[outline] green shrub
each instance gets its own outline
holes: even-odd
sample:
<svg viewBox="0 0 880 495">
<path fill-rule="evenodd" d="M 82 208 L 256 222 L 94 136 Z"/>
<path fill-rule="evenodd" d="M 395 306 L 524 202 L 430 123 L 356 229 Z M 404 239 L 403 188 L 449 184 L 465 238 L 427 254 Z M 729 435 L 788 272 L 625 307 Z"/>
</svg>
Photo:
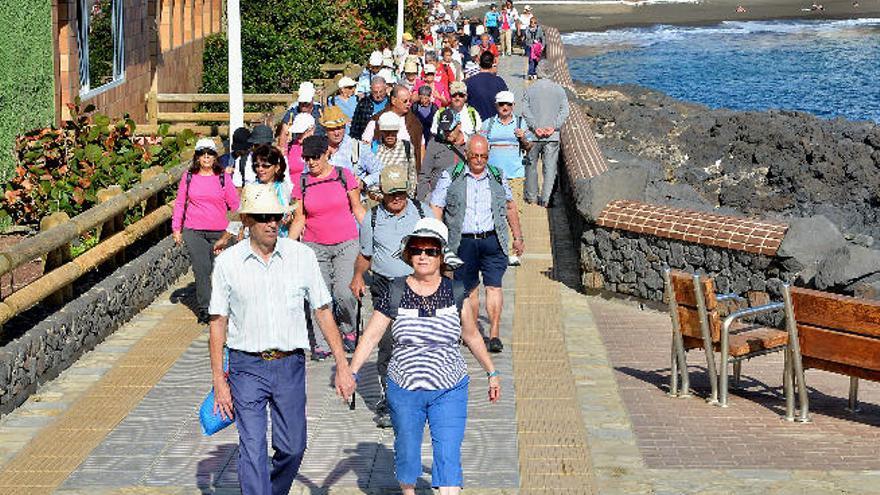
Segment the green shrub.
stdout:
<svg viewBox="0 0 880 495">
<path fill-rule="evenodd" d="M 173 137 L 168 136 L 167 125 L 160 128 L 159 135 L 153 138 L 134 138 L 135 123 L 127 117 L 113 121 L 105 115 L 93 114 L 95 106 L 89 105 L 81 110 L 78 102 L 70 106 L 71 118 L 62 129 L 51 127 L 33 130 L 17 138 L 15 147 L 19 162 L 14 174 L 5 185 L 0 218 L 8 217 L 16 224 L 36 224 L 43 216 L 56 211 L 63 211 L 72 217 L 95 205 L 97 190 L 113 185 L 128 189 L 139 181 L 141 171 L 152 166 L 160 165 L 167 169 L 178 164 L 180 151 L 193 142 L 195 136 L 188 130 Z"/>
<path fill-rule="evenodd" d="M 15 167 L 13 146 L 16 135 L 26 130 L 49 125 L 54 122 L 54 76 L 52 22 L 52 2 L 48 0 L 26 1 L 0 0 L 0 79 L 0 181 L 9 176 Z"/>
</svg>

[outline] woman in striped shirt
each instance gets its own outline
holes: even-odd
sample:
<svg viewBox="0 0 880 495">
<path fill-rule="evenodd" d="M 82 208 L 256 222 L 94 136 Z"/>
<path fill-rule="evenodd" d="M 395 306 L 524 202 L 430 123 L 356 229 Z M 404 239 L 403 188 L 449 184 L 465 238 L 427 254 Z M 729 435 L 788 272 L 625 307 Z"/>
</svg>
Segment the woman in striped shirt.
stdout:
<svg viewBox="0 0 880 495">
<path fill-rule="evenodd" d="M 452 280 L 441 276 L 448 235 L 446 225 L 434 218 L 419 219 L 411 234 L 403 238 L 399 255 L 413 267 L 413 275 L 393 280 L 391 289 L 374 303 L 375 309 L 352 359 L 351 368 L 357 382 L 358 372 L 390 324 L 394 346 L 388 370 L 387 398 L 395 434 L 395 457 L 396 475 L 404 495 L 414 495 L 416 482 L 422 471 L 420 451 L 425 421 L 429 425 L 432 439 L 433 451 L 432 485 L 444 495 L 459 493 L 462 485 L 461 448 L 467 415 L 468 377 L 466 364 L 460 350 L 460 341 L 464 342 L 487 373 L 489 384 L 488 397 L 491 403 L 500 400 L 500 379 L 470 313 L 470 306 L 462 304 L 465 294 Z"/>
</svg>

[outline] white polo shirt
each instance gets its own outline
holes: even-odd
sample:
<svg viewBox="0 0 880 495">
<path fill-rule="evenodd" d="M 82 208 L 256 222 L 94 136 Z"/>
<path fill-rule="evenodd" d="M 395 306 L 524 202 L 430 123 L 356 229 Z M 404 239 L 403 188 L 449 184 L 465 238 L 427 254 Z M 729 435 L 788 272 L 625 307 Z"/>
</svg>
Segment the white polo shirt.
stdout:
<svg viewBox="0 0 880 495">
<path fill-rule="evenodd" d="M 274 349 L 285 351 L 309 348 L 303 300 L 307 298 L 312 308 L 320 308 L 333 302 L 331 296 L 325 284 L 314 252 L 303 243 L 280 237 L 268 262 L 264 261 L 253 249 L 249 241 L 245 240 L 225 250 L 216 258 L 212 276 L 212 291 L 209 314 L 229 317 L 230 322 L 227 335 L 227 346 L 231 349 L 249 352 L 258 352 Z"/>
</svg>

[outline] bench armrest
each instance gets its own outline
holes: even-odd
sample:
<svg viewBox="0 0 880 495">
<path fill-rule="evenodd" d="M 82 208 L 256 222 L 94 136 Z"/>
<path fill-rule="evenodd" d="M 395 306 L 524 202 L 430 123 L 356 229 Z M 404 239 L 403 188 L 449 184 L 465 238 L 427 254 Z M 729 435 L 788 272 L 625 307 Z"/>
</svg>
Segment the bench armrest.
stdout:
<svg viewBox="0 0 880 495">
<path fill-rule="evenodd" d="M 715 299 L 719 301 L 735 300 L 746 301 L 747 299 L 735 293 L 730 293 L 726 294 L 716 294 Z"/>
<path fill-rule="evenodd" d="M 777 310 L 784 309 L 784 304 L 781 302 L 775 302 L 764 305 L 737 310 L 729 314 L 725 319 L 723 323 L 723 329 L 724 335 L 727 335 L 731 326 L 735 321 L 746 317 Z"/>
</svg>

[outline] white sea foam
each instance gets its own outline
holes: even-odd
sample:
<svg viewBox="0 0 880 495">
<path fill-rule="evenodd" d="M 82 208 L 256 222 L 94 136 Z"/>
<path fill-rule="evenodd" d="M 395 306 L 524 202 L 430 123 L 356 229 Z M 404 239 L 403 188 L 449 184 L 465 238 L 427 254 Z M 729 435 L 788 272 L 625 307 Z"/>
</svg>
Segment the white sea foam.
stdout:
<svg viewBox="0 0 880 495">
<path fill-rule="evenodd" d="M 815 21 L 811 20 L 740 21 L 724 21 L 714 26 L 679 26 L 662 24 L 648 27 L 617 29 L 599 32 L 575 32 L 562 35 L 562 40 L 564 44 L 583 46 L 604 46 L 618 44 L 624 44 L 638 46 L 650 46 L 656 44 L 683 40 L 697 37 L 702 38 L 713 36 L 729 36 L 761 34 L 810 34 L 819 36 L 862 28 L 880 28 L 880 18 L 862 18 L 856 19 Z"/>
</svg>

